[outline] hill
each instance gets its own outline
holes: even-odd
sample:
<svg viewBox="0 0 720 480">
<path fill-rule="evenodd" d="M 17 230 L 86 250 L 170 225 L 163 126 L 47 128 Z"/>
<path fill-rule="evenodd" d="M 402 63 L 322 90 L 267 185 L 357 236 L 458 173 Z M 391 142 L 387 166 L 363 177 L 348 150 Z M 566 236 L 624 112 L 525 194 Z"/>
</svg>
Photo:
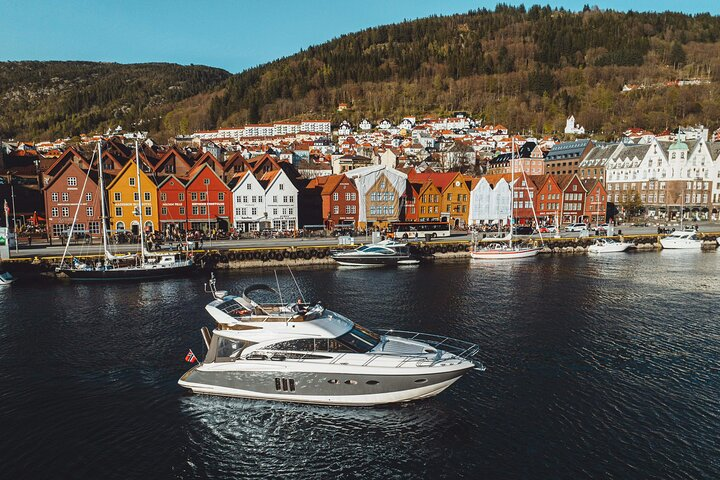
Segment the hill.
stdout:
<svg viewBox="0 0 720 480">
<path fill-rule="evenodd" d="M 23 62 L 0 62 L 0 137 L 16 137 L 26 139 L 50 139 L 93 132 L 120 124 L 126 127 L 135 122 L 142 123 L 144 128 L 154 132 L 168 128 L 162 124 L 162 116 L 181 101 L 220 86 L 231 75 L 224 70 L 201 66 L 184 66 L 163 63 L 126 65 L 111 63 L 81 62 Z M 171 130 L 181 130 L 189 125 L 170 125 Z"/>
<path fill-rule="evenodd" d="M 480 10 L 460 15 L 433 17 L 373 28 L 340 37 L 329 42 L 235 75 L 227 81 L 225 94 L 216 96 L 207 106 L 210 125 L 229 125 L 307 116 L 333 116 L 334 120 L 389 117 L 397 119 L 403 115 L 438 114 L 464 109 L 489 121 L 541 132 L 560 130 L 570 112 L 591 131 L 616 132 L 630 126 L 660 129 L 686 123 L 717 124 L 720 120 L 720 17 L 705 14 L 692 16 L 675 13 L 623 13 L 586 8 L 581 13 L 536 6 L 530 8 L 499 6 L 494 11 Z M 705 84 L 676 88 L 665 88 L 668 81 L 700 77 Z M 622 94 L 623 84 L 639 84 L 648 88 Z M 353 110 L 339 114 L 335 110 L 340 102 L 352 104 Z"/>
</svg>

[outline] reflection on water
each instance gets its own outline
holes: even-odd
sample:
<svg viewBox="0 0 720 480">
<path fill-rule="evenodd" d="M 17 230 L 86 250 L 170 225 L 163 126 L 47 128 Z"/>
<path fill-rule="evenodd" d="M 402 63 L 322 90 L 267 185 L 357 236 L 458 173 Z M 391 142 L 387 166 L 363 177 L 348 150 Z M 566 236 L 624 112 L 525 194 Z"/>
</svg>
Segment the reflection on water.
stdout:
<svg viewBox="0 0 720 480">
<path fill-rule="evenodd" d="M 322 407 L 189 395 L 175 383 L 189 365 L 182 361 L 188 348 L 203 352 L 199 328 L 211 323 L 203 307 L 210 299 L 202 290 L 203 278 L 116 285 L 31 282 L 0 290 L 0 420 L 7 435 L 0 436 L 4 472 L 11 477 L 31 478 L 266 478 L 415 478 L 419 477 L 514 478 L 720 478 L 716 435 L 720 420 L 720 330 L 717 274 L 720 252 L 662 252 L 612 255 L 548 257 L 498 264 L 460 260 L 396 269 L 299 269 L 295 272 L 303 294 L 370 327 L 387 327 L 444 334 L 479 343 L 487 372 L 471 372 L 438 397 L 406 405 L 374 408 Z M 276 283 L 273 271 L 218 272 L 218 287 L 236 292 L 254 282 Z M 279 270 L 279 279 L 286 301 L 298 295 L 291 277 Z"/>
</svg>

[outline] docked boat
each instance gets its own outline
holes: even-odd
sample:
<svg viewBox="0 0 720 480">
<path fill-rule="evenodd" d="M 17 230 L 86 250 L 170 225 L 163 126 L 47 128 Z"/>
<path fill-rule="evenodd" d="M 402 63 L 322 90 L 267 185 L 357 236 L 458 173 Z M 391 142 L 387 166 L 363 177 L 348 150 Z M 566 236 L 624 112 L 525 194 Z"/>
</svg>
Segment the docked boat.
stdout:
<svg viewBox="0 0 720 480">
<path fill-rule="evenodd" d="M 187 252 L 150 253 L 145 250 L 144 228 L 139 228 L 140 240 L 140 254 L 119 256 L 111 254 L 108 250 L 106 220 L 106 213 L 102 165 L 102 161 L 98 160 L 99 182 L 99 188 L 101 203 L 101 229 L 104 258 L 96 263 L 84 263 L 73 257 L 70 261 L 66 262 L 67 253 L 74 228 L 74 221 L 69 232 L 68 239 L 60 264 L 56 271 L 73 280 L 94 281 L 123 280 L 150 280 L 159 279 L 182 275 L 189 273 L 195 268 L 194 263 Z M 143 219 L 140 188 L 139 157 L 137 137 L 135 141 L 136 161 L 136 184 L 138 188 L 137 199 L 138 203 L 135 209 L 139 218 L 139 225 L 144 225 Z M 97 158 L 102 159 L 101 142 L 98 142 Z M 83 191 L 80 198 L 84 197 Z"/>
<path fill-rule="evenodd" d="M 331 258 L 341 265 L 348 266 L 372 266 L 395 265 L 410 265 L 419 263 L 419 258 L 410 252 L 409 245 L 391 240 L 386 240 L 373 244 L 363 245 L 355 249 L 346 251 L 336 251 Z"/>
<path fill-rule="evenodd" d="M 601 254 L 602 253 L 610 253 L 623 252 L 634 246 L 634 244 L 626 242 L 619 242 L 612 239 L 607 238 L 601 238 L 596 240 L 594 244 L 588 247 L 588 251 L 591 253 Z"/>
<path fill-rule="evenodd" d="M 659 241 L 664 249 L 702 249 L 702 240 L 697 235 L 695 231 L 691 231 L 677 230 Z"/>
<path fill-rule="evenodd" d="M 15 282 L 16 280 L 9 272 L 5 271 L 0 271 L 0 286 L 9 286 Z"/>
<path fill-rule="evenodd" d="M 521 243 L 513 243 L 513 236 L 514 232 L 518 227 L 515 226 L 513 217 L 515 193 L 515 186 L 514 162 L 511 158 L 511 174 L 509 204 L 509 222 L 510 228 L 506 237 L 501 240 L 507 240 L 507 243 L 501 242 L 495 242 L 484 245 L 477 240 L 476 234 L 473 235 L 473 241 L 470 250 L 470 255 L 471 259 L 480 260 L 508 260 L 529 258 L 536 256 L 540 252 L 541 248 L 532 245 Z M 539 224 L 533 206 L 533 215 L 535 218 L 535 225 Z M 515 149 L 514 140 L 511 149 L 514 155 Z M 543 234 L 539 231 L 541 243 Z M 527 178 L 525 178 L 525 185 L 527 185 Z M 532 234 L 532 228 L 529 233 Z M 530 192 L 528 188 L 528 196 Z M 524 170 L 523 177 L 525 177 Z"/>
<path fill-rule="evenodd" d="M 515 259 L 526 258 L 535 256 L 540 252 L 540 248 L 518 244 L 506 243 L 492 243 L 486 246 L 472 248 L 470 254 L 471 258 L 479 260 L 494 260 Z"/>
<path fill-rule="evenodd" d="M 182 376 L 178 383 L 194 393 L 312 404 L 364 406 L 405 402 L 435 396 L 450 386 L 466 373 L 474 369 L 484 370 L 484 366 L 473 358 L 480 348 L 475 344 L 442 336 L 396 330 L 372 331 L 335 312 L 329 310 L 319 303 L 259 303 L 249 297 L 254 292 L 263 291 L 280 296 L 274 289 L 266 285 L 250 285 L 239 297 L 215 289 L 215 280 L 211 277 L 209 289 L 215 299 L 205 307 L 217 324 L 211 334 L 204 326 L 202 331 L 207 351 L 203 362 L 193 367 Z M 190 351 L 191 362 L 196 359 Z"/>
</svg>

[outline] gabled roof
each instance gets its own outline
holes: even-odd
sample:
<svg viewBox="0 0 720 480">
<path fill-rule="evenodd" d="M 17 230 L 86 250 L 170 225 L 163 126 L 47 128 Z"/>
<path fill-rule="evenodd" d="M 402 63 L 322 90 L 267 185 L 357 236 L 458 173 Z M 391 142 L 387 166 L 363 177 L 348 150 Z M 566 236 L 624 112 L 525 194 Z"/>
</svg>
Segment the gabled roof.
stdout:
<svg viewBox="0 0 720 480">
<path fill-rule="evenodd" d="M 79 152 L 73 147 L 70 147 L 62 153 L 62 155 L 44 172 L 49 175 L 55 175 L 64 167 L 65 163 L 69 163 L 72 157 L 76 156 L 80 158 L 84 163 L 86 168 L 89 168 L 89 161 Z"/>
<path fill-rule="evenodd" d="M 228 187 L 223 181 L 217 174 L 211 166 L 210 164 L 206 163 L 202 163 L 200 168 L 196 170 L 194 174 L 189 178 L 186 184 L 186 187 L 189 187 L 202 173 L 205 169 L 209 169 L 209 170 L 217 179 L 223 186 Z"/>
<path fill-rule="evenodd" d="M 169 175 L 163 177 L 158 185 L 158 189 L 162 188 L 170 179 L 174 180 L 184 187 L 187 185 L 184 181 L 177 177 L 173 174 L 169 174 Z"/>
<path fill-rule="evenodd" d="M 156 172 L 164 167 L 168 162 L 171 158 L 175 158 L 181 161 L 186 164 L 188 170 L 192 169 L 193 163 L 183 152 L 174 145 L 172 145 L 166 151 L 152 167 L 154 172 Z"/>
<path fill-rule="evenodd" d="M 117 183 L 122 176 L 124 176 L 127 171 L 131 168 L 135 168 L 135 162 L 134 158 L 128 159 L 128 161 L 118 173 L 112 181 L 107 185 L 106 189 L 110 189 L 114 187 L 115 183 Z M 140 169 L 140 173 L 150 180 L 154 185 L 158 185 L 154 178 L 149 175 L 145 172 Z"/>
<path fill-rule="evenodd" d="M 577 140 L 577 141 L 555 144 L 545 158 L 546 161 L 551 161 L 572 158 L 576 158 L 581 156 L 583 152 L 590 142 L 590 140 L 588 139 Z"/>
<path fill-rule="evenodd" d="M 424 172 L 422 173 L 411 171 L 408 176 L 411 181 L 417 181 L 424 182 L 431 179 L 435 185 L 443 192 L 460 174 L 459 172 L 431 173 Z"/>
</svg>

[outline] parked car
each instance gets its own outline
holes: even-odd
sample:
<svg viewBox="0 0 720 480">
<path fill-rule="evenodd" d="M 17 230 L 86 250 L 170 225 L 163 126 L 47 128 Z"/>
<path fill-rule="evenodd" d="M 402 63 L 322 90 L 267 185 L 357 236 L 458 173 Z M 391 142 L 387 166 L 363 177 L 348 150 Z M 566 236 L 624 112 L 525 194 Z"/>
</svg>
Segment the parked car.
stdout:
<svg viewBox="0 0 720 480">
<path fill-rule="evenodd" d="M 539 232 L 542 233 L 557 233 L 558 230 L 556 226 L 552 225 L 547 225 L 549 226 L 543 226 L 539 228 Z"/>
<path fill-rule="evenodd" d="M 531 235 L 535 232 L 534 231 L 533 227 L 527 226 L 515 226 L 513 229 L 513 234 L 516 235 Z"/>
<path fill-rule="evenodd" d="M 585 230 L 587 230 L 587 228 L 586 224 L 582 223 L 573 223 L 566 226 L 565 229 L 566 232 L 581 232 Z"/>
</svg>

